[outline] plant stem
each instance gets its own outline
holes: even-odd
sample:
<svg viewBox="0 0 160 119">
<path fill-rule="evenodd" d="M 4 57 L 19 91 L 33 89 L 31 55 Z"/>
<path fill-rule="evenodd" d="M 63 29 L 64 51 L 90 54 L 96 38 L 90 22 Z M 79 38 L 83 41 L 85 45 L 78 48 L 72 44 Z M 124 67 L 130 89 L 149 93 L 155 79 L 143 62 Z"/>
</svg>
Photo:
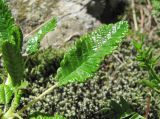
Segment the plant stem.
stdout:
<svg viewBox="0 0 160 119">
<path fill-rule="evenodd" d="M 133 19 L 134 23 L 135 31 L 138 31 L 138 26 L 136 14 L 135 9 L 135 2 L 136 1 L 132 0 L 132 7 L 131 5 L 132 9 Z"/>
<path fill-rule="evenodd" d="M 147 105 L 146 109 L 145 118 L 148 119 L 148 117 L 150 109 L 150 104 L 151 98 L 151 94 L 148 95 L 150 96 L 148 96 L 146 101 Z"/>
<path fill-rule="evenodd" d="M 8 107 L 8 104 L 5 104 L 4 107 L 4 112 L 6 112 Z"/>
<path fill-rule="evenodd" d="M 20 103 L 21 96 L 22 94 L 21 90 L 18 89 L 15 94 L 15 95 L 14 99 L 10 108 L 13 112 L 15 112 Z"/>
<path fill-rule="evenodd" d="M 21 93 L 22 95 L 21 90 L 17 89 L 16 91 L 15 89 L 15 93 L 13 101 L 12 100 L 11 106 L 7 112 L 2 116 L 2 119 L 7 119 L 13 116 L 15 111 L 16 111 L 16 110 L 20 103 L 21 95 Z"/>
<path fill-rule="evenodd" d="M 30 102 L 20 110 L 16 113 L 20 115 L 21 115 L 22 112 L 26 110 L 26 109 L 30 107 L 38 101 L 42 99 L 45 95 L 49 94 L 54 88 L 58 87 L 58 83 L 56 83 L 56 84 L 52 86 L 44 92 L 37 97 L 33 100 Z"/>
<path fill-rule="evenodd" d="M 15 112 L 14 117 L 17 117 L 19 119 L 24 119 L 16 113 Z"/>
</svg>

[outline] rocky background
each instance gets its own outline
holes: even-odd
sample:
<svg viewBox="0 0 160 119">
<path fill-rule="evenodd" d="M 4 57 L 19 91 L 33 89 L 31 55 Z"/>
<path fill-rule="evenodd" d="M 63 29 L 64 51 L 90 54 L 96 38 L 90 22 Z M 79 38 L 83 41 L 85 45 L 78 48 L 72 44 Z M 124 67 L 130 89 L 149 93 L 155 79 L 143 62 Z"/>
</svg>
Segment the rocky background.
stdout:
<svg viewBox="0 0 160 119">
<path fill-rule="evenodd" d="M 55 83 L 53 77 L 55 74 L 64 53 L 63 46 L 67 44 L 67 48 L 71 46 L 75 39 L 83 34 L 92 30 L 96 27 L 103 23 L 113 23 L 121 19 L 128 20 L 132 30 L 134 30 L 138 27 L 141 32 L 146 34 L 146 44 L 155 47 L 158 54 L 160 46 L 160 37 L 157 33 L 159 28 L 156 16 L 151 16 L 151 4 L 144 0 L 140 1 L 136 0 L 134 6 L 131 0 L 58 0 L 8 0 L 8 3 L 18 24 L 21 26 L 26 38 L 23 44 L 25 44 L 28 35 L 32 35 L 32 31 L 51 17 L 56 16 L 58 20 L 57 28 L 52 32 L 51 32 L 41 41 L 41 49 L 47 49 L 36 54 L 30 57 L 27 63 L 25 78 L 29 81 L 29 86 L 25 91 L 27 92 L 22 99 L 22 105 L 27 103 L 36 96 Z M 24 116 L 26 119 L 28 114 L 32 114 L 36 112 L 47 113 L 52 115 L 58 112 L 69 119 L 113 119 L 116 114 L 117 113 L 111 112 L 111 107 L 110 103 L 112 99 L 118 102 L 121 95 L 130 104 L 132 109 L 140 114 L 145 115 L 146 100 L 148 89 L 139 84 L 138 81 L 146 76 L 146 72 L 141 70 L 135 60 L 136 53 L 131 43 L 132 39 L 136 39 L 138 35 L 131 33 L 129 37 L 125 40 L 119 49 L 111 56 L 104 59 L 99 70 L 95 75 L 95 76 L 85 83 L 75 84 L 65 86 L 65 87 L 54 90 L 51 94 L 46 96 L 44 100 L 40 101 L 28 110 Z M 160 102 L 158 94 L 154 93 L 154 98 L 151 98 L 151 108 L 150 119 L 158 119 L 160 116 Z M 137 15 L 137 21 L 134 20 L 133 11 L 135 11 Z"/>
<path fill-rule="evenodd" d="M 70 40 L 74 36 L 79 36 L 87 32 L 92 30 L 103 22 L 107 23 L 115 21 L 116 18 L 119 11 L 119 9 L 118 9 L 120 5 L 124 5 L 126 3 L 122 0 L 118 0 L 120 1 L 115 0 L 109 1 L 111 0 L 52 0 L 54 1 L 46 0 L 19 0 L 21 1 L 13 0 L 7 0 L 10 2 L 8 2 L 11 8 L 12 8 L 12 12 L 15 18 L 22 28 L 23 32 L 27 35 L 34 29 L 38 26 L 43 23 L 50 18 L 54 16 L 56 16 L 58 20 L 58 22 L 56 30 L 48 34 L 41 44 L 42 48 L 47 48 L 51 46 L 51 47 L 56 48 L 61 46 L 65 42 Z"/>
</svg>

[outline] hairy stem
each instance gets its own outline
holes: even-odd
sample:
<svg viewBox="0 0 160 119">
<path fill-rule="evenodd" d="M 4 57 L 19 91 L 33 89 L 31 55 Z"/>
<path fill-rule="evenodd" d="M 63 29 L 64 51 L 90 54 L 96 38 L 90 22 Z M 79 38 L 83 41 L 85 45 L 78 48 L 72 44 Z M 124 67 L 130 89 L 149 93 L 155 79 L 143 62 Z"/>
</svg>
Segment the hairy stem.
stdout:
<svg viewBox="0 0 160 119">
<path fill-rule="evenodd" d="M 17 90 L 15 94 L 15 96 L 10 108 L 13 112 L 15 112 L 20 103 L 21 96 L 22 94 L 21 90 Z"/>
<path fill-rule="evenodd" d="M 30 102 L 20 110 L 16 113 L 20 115 L 21 115 L 22 112 L 26 110 L 26 109 L 30 107 L 38 101 L 42 99 L 43 99 L 44 96 L 52 92 L 52 90 L 56 88 L 57 86 L 58 88 L 58 83 L 52 86 L 44 92 L 37 97 L 33 100 Z"/>
<path fill-rule="evenodd" d="M 12 102 L 11 106 L 7 112 L 3 115 L 2 119 L 7 119 L 13 116 L 14 116 L 14 114 L 16 110 L 20 103 L 21 95 L 21 93 L 22 95 L 21 90 L 17 89 L 15 92 L 14 98 Z"/>
</svg>

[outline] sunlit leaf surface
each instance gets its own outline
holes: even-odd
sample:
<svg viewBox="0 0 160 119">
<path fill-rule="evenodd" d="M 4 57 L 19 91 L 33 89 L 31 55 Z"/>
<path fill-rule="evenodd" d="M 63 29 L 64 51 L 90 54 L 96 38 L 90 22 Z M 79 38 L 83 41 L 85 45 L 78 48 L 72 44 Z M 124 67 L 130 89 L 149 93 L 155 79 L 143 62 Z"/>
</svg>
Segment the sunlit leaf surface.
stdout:
<svg viewBox="0 0 160 119">
<path fill-rule="evenodd" d="M 53 18 L 52 19 L 41 27 L 30 39 L 28 39 L 27 47 L 26 50 L 28 54 L 34 53 L 38 51 L 40 43 L 40 42 L 46 34 L 47 33 L 53 30 L 56 26 L 56 20 L 57 19 Z"/>
<path fill-rule="evenodd" d="M 56 114 L 53 116 L 48 116 L 44 114 L 38 113 L 36 113 L 36 114 L 30 117 L 30 119 L 67 119 L 62 116 L 57 114 Z"/>
<path fill-rule="evenodd" d="M 10 101 L 13 95 L 13 91 L 11 89 L 8 85 L 1 84 L 0 87 L 0 104 L 8 104 Z"/>
<path fill-rule="evenodd" d="M 68 83 L 77 82 L 82 82 L 93 75 L 93 74 L 99 67 L 100 62 L 103 60 L 106 55 L 110 55 L 119 45 L 121 43 L 122 39 L 126 34 L 128 30 L 128 26 L 127 22 L 123 21 L 119 21 L 121 22 L 115 23 L 117 24 L 103 25 L 94 32 L 91 33 L 87 35 L 82 36 L 76 43 L 75 47 L 72 48 L 69 52 L 65 54 L 64 58 L 61 63 L 61 67 L 59 68 L 56 77 L 56 81 L 57 79 L 60 85 L 64 85 Z"/>
</svg>

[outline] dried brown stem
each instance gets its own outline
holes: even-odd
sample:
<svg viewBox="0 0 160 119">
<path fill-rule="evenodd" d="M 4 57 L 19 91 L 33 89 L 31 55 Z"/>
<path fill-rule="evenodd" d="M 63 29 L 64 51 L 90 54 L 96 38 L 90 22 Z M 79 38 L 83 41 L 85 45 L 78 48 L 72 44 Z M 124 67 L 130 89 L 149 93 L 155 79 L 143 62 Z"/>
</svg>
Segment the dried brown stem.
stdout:
<svg viewBox="0 0 160 119">
<path fill-rule="evenodd" d="M 148 119 L 149 114 L 150 110 L 150 105 L 151 99 L 151 95 L 148 95 L 148 96 L 146 100 L 147 108 L 146 106 L 145 118 Z"/>
<path fill-rule="evenodd" d="M 135 6 L 135 2 L 136 1 L 132 0 L 132 9 L 133 19 L 134 23 L 135 31 L 138 31 L 138 25 L 136 17 Z"/>
</svg>

